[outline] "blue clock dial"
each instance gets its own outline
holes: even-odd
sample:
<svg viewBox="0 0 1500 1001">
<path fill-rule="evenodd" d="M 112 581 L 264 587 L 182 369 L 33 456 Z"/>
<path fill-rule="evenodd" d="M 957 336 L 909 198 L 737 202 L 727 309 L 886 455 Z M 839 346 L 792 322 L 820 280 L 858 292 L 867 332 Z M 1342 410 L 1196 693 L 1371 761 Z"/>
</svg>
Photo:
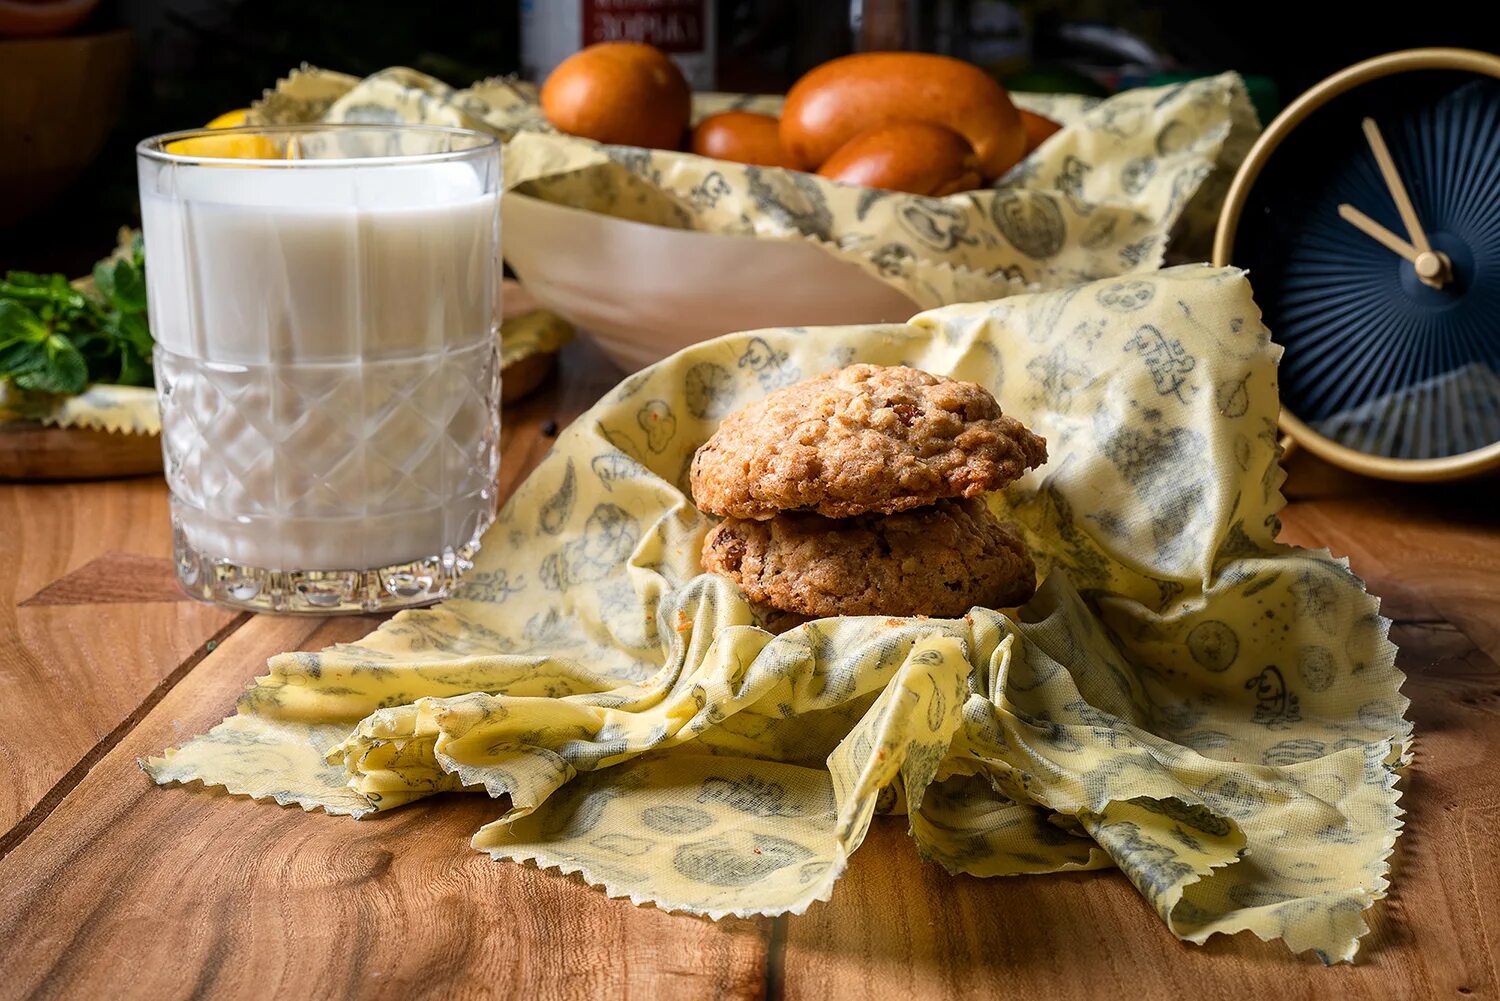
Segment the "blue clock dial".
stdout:
<svg viewBox="0 0 1500 1001">
<path fill-rule="evenodd" d="M 1467 73 L 1425 70 L 1377 79 L 1339 95 L 1311 113 L 1282 141 L 1253 182 L 1235 232 L 1233 261 L 1248 268 L 1272 335 L 1285 349 L 1280 375 L 1283 406 L 1323 436 L 1365 454 L 1398 459 L 1432 459 L 1468 453 L 1500 441 L 1500 81 Z M 1431 250 L 1444 259 L 1441 277 L 1424 281 L 1418 265 L 1340 216 L 1339 205 L 1350 205 L 1402 240 L 1414 243 L 1360 124 L 1367 116 L 1377 123 Z"/>
</svg>

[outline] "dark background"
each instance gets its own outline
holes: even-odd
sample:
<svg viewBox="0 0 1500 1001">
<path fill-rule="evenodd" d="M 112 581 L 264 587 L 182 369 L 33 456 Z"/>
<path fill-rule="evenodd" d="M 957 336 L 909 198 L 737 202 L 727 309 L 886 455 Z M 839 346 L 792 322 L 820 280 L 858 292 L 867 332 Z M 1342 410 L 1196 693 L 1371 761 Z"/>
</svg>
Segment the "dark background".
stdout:
<svg viewBox="0 0 1500 1001">
<path fill-rule="evenodd" d="M 1102 94 L 1126 85 L 1160 79 L 1161 72 L 1244 72 L 1263 114 L 1271 112 L 1332 71 L 1374 54 L 1423 45 L 1452 45 L 1494 51 L 1500 44 L 1493 18 L 1470 16 L 1461 3 L 1401 7 L 1402 18 L 1381 12 L 1395 5 L 1363 3 L 1205 2 L 1194 0 L 1015 0 L 1010 5 L 1027 36 L 999 63 L 984 59 L 970 33 L 941 29 L 971 16 L 978 0 L 866 0 L 863 27 L 852 27 L 849 0 L 718 0 L 718 79 L 721 90 L 781 91 L 809 66 L 861 46 L 939 49 L 982 62 L 1017 89 L 1071 89 Z M 450 0 L 440 3 L 348 3 L 311 0 L 106 0 L 73 35 L 125 27 L 135 35 L 135 59 L 123 109 L 99 157 L 66 193 L 19 223 L 0 229 L 0 267 L 81 273 L 112 247 L 118 226 L 136 223 L 133 144 L 144 136 L 203 124 L 223 111 L 248 105 L 288 70 L 304 62 L 361 76 L 394 65 L 412 66 L 460 87 L 480 78 L 519 69 L 519 0 Z M 0 112 L 25 82 L 11 79 L 0 40 Z M 1119 49 L 1151 52 L 1151 66 L 1116 54 Z M 1102 48 L 1079 38 L 1105 38 Z"/>
</svg>

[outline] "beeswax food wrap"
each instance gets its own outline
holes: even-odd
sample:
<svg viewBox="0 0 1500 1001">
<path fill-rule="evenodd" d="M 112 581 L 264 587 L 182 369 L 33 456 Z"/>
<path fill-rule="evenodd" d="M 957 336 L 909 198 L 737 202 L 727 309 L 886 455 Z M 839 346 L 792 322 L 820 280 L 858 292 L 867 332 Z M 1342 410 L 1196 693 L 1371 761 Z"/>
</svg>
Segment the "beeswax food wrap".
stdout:
<svg viewBox="0 0 1500 1001">
<path fill-rule="evenodd" d="M 155 389 L 146 387 L 95 384 L 86 386 L 83 392 L 74 396 L 60 396 L 19 392 L 8 386 L 0 386 L 0 422 L 8 420 L 36 420 L 48 426 L 85 428 L 120 433 L 157 434 L 161 429 Z"/>
<path fill-rule="evenodd" d="M 485 129 L 508 137 L 505 158 L 506 188 L 525 195 L 638 222 L 701 231 L 813 242 L 835 256 L 855 263 L 924 307 L 999 297 L 1032 287 L 1051 288 L 1161 267 L 1170 237 L 1181 260 L 1205 259 L 1226 186 L 1259 129 L 1242 81 L 1234 73 L 1163 87 L 1128 91 L 1102 102 L 1068 96 L 1013 94 L 1016 105 L 1053 117 L 1065 126 L 991 189 L 934 199 L 836 183 L 802 172 L 746 166 L 684 153 L 599 144 L 554 132 L 542 117 L 533 84 L 491 79 L 459 91 L 408 68 L 389 69 L 364 80 L 306 67 L 284 80 L 255 107 L 252 118 L 262 122 L 415 122 Z M 777 114 L 781 98 L 701 93 L 694 98 L 694 119 L 734 106 Z"/>
<path fill-rule="evenodd" d="M 1394 767 L 1405 761 L 1411 733 L 1386 620 L 1342 559 L 1277 544 L 1276 356 L 1241 271 L 1198 266 L 927 312 L 900 326 L 765 330 L 728 336 L 692 347 L 629 378 L 570 427 L 504 509 L 456 598 L 432 609 L 404 612 L 358 643 L 275 657 L 224 724 L 144 765 L 158 783 L 201 781 L 241 794 L 358 817 L 452 789 L 506 799 L 472 843 L 492 855 L 577 874 L 612 895 L 709 916 L 794 913 L 828 897 L 876 813 L 904 807 L 919 852 L 952 872 L 988 876 L 1119 866 L 1175 934 L 1193 941 L 1245 928 L 1335 961 L 1353 957 L 1367 907 L 1386 891 L 1386 861 L 1399 827 Z M 731 583 L 699 572 L 698 551 L 711 522 L 693 507 L 686 488 L 690 456 L 729 411 L 802 377 L 856 361 L 907 365 L 980 382 L 1049 441 L 1050 462 L 988 502 L 1022 526 L 1044 580 L 1035 598 L 1015 616 L 977 607 L 962 619 L 825 618 L 772 635 Z"/>
</svg>

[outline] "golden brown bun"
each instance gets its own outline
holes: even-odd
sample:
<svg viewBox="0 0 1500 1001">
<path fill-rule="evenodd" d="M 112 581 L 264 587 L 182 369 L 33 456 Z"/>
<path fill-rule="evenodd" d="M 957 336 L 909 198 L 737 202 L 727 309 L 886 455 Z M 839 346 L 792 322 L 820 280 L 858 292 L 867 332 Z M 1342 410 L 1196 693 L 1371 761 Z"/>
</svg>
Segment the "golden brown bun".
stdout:
<svg viewBox="0 0 1500 1001">
<path fill-rule="evenodd" d="M 1051 119 L 1023 109 L 1018 109 L 1027 140 L 1025 152 L 1028 155 L 1037 148 L 1049 137 L 1062 129 L 1062 125 Z"/>
<path fill-rule="evenodd" d="M 694 129 L 692 139 L 692 152 L 700 155 L 752 165 L 786 167 L 796 166 L 785 154 L 780 144 L 778 119 L 772 116 L 744 111 L 727 111 L 704 118 Z"/>
<path fill-rule="evenodd" d="M 976 154 L 964 137 L 943 126 L 921 121 L 895 123 L 861 132 L 833 153 L 818 171 L 821 176 L 837 181 L 922 195 L 940 196 L 981 187 L 982 183 Z"/>
<path fill-rule="evenodd" d="M 606 42 L 587 47 L 559 64 L 541 88 L 541 105 L 548 120 L 561 131 L 605 143 L 668 149 L 678 149 L 689 118 L 690 90 L 679 68 L 660 50 L 650 45 L 626 42 Z"/>
<path fill-rule="evenodd" d="M 804 169 L 818 169 L 834 152 L 862 131 L 900 121 L 921 120 L 943 125 L 962 135 L 977 153 L 982 174 L 988 179 L 1000 176 L 1024 156 L 1026 137 L 1019 114 L 1002 86 L 977 67 L 950 57 L 919 53 L 878 52 L 845 56 L 820 65 L 802 77 L 789 91 L 781 119 L 780 134 L 783 147 Z"/>
</svg>

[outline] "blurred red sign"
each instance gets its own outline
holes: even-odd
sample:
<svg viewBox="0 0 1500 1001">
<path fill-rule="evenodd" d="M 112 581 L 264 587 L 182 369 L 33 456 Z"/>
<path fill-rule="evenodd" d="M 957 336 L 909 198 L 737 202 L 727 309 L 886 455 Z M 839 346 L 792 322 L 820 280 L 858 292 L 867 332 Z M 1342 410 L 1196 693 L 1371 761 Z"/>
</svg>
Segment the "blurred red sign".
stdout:
<svg viewBox="0 0 1500 1001">
<path fill-rule="evenodd" d="M 701 52 L 704 48 L 707 29 L 707 0 L 582 0 L 582 45 L 608 41 L 625 41 L 649 43 L 669 53 Z"/>
</svg>

